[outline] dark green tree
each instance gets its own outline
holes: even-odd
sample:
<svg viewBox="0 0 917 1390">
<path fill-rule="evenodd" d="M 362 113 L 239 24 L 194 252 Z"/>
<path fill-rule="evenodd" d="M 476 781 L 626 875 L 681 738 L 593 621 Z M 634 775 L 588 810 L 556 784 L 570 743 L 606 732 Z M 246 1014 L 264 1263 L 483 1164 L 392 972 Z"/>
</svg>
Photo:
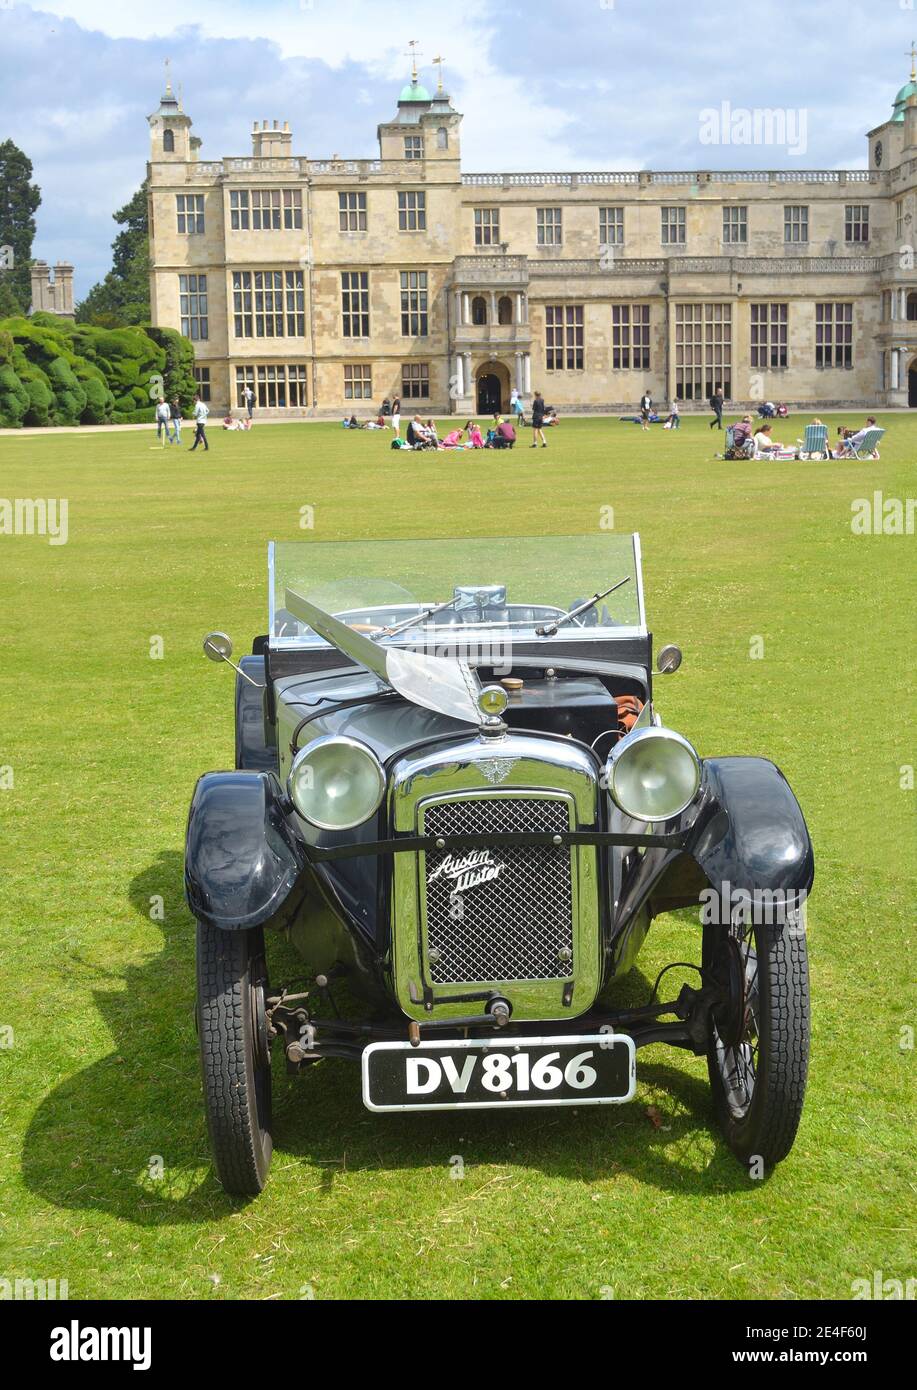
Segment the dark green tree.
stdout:
<svg viewBox="0 0 917 1390">
<path fill-rule="evenodd" d="M 12 248 L 12 266 L 5 265 L 11 254 L 0 250 L 0 282 L 10 293 L 0 298 L 0 312 L 28 312 L 31 300 L 31 286 L 29 269 L 36 226 L 34 215 L 41 201 L 40 189 L 31 180 L 33 169 L 31 161 L 9 138 L 0 143 L 0 248 Z M 10 294 L 17 308 L 10 310 Z"/>
<path fill-rule="evenodd" d="M 113 219 L 123 228 L 112 242 L 113 268 L 76 307 L 76 322 L 112 328 L 150 322 L 149 272 L 148 187 L 145 181 L 128 203 L 113 214 Z"/>
</svg>

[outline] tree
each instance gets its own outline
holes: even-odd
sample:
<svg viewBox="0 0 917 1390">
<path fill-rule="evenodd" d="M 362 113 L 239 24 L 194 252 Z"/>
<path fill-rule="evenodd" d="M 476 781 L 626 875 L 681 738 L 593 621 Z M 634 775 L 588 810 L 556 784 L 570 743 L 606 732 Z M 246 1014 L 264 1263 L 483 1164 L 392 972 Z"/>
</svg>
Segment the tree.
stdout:
<svg viewBox="0 0 917 1390">
<path fill-rule="evenodd" d="M 113 261 L 111 270 L 102 281 L 95 285 L 77 307 L 76 321 L 107 327 L 126 326 L 150 322 L 149 276 L 148 185 L 146 180 L 126 204 L 112 215 L 114 219 L 124 230 L 118 233 L 112 244 Z"/>
<path fill-rule="evenodd" d="M 0 268 L 0 281 L 12 293 L 18 312 L 28 312 L 31 300 L 31 285 L 29 269 L 36 226 L 34 215 L 41 201 L 40 188 L 31 181 L 33 170 L 32 161 L 8 138 L 0 143 L 0 247 L 12 248 L 12 267 Z M 9 297 L 5 296 L 4 307 L 8 307 Z M 5 263 L 6 255 L 0 261 L 0 267 Z"/>
</svg>

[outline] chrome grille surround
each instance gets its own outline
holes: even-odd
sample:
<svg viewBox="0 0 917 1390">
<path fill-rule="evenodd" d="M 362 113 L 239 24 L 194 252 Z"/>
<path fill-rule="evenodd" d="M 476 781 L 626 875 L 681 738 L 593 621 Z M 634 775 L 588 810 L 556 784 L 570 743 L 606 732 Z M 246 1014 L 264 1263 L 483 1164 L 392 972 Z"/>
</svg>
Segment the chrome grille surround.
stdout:
<svg viewBox="0 0 917 1390">
<path fill-rule="evenodd" d="M 429 881 L 449 851 L 393 855 L 391 982 L 402 1010 L 413 1019 L 441 1019 L 483 1011 L 482 1001 L 464 1002 L 462 995 L 494 989 L 511 999 L 515 1020 L 572 1018 L 589 1009 L 598 993 L 601 964 L 597 852 L 592 846 L 546 847 L 497 846 L 470 870 L 484 873 L 485 880 L 461 891 L 469 932 L 461 938 L 447 930 L 456 923 L 441 911 L 448 896 L 435 887 L 446 871 Z M 562 740 L 517 733 L 491 740 L 469 733 L 468 739 L 404 757 L 390 769 L 389 822 L 398 834 L 480 834 L 518 830 L 556 832 L 570 827 L 591 828 L 597 824 L 600 769 L 585 749 Z M 424 994 L 435 1001 L 431 1012 L 424 1007 Z M 548 958 L 570 950 L 571 960 Z M 454 1002 L 434 1004 L 442 995 Z M 497 866 L 497 877 L 486 877 Z"/>
<path fill-rule="evenodd" d="M 476 984 L 480 982 L 567 980 L 574 977 L 572 868 L 569 848 L 547 845 L 535 847 L 508 847 L 453 855 L 445 850 L 426 853 L 421 870 L 421 883 L 425 954 L 429 980 L 435 984 Z M 548 798 L 542 794 L 518 791 L 480 796 L 471 792 L 460 799 L 423 802 L 420 807 L 421 834 L 431 836 L 544 831 L 552 835 L 572 828 L 570 799 Z"/>
</svg>

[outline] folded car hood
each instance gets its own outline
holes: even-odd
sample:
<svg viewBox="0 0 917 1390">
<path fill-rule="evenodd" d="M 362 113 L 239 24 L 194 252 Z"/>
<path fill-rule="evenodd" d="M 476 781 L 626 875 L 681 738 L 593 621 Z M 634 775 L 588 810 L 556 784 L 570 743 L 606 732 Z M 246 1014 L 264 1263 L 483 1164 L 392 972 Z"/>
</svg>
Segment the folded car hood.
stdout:
<svg viewBox="0 0 917 1390">
<path fill-rule="evenodd" d="M 384 647 L 312 604 L 294 591 L 287 588 L 285 598 L 286 609 L 295 617 L 305 623 L 339 650 L 371 671 L 382 681 L 411 702 L 459 721 L 480 726 L 484 721 L 476 701 L 481 687 L 477 677 L 465 662 L 455 659 L 427 655 L 395 647 Z"/>
</svg>

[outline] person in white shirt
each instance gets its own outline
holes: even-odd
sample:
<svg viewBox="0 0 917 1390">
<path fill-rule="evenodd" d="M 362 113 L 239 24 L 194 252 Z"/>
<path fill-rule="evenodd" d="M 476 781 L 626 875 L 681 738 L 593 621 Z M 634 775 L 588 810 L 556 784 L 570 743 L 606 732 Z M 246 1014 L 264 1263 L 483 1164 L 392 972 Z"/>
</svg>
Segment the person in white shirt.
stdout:
<svg viewBox="0 0 917 1390">
<path fill-rule="evenodd" d="M 189 451 L 195 451 L 199 444 L 203 444 L 205 451 L 210 451 L 206 436 L 206 423 L 209 416 L 209 409 L 200 396 L 196 394 L 193 409 L 193 417 L 195 424 L 195 435 L 194 442 Z"/>
<path fill-rule="evenodd" d="M 165 441 L 171 442 L 171 408 L 164 398 L 160 397 L 156 406 L 155 415 L 157 430 L 157 438 L 161 443 Z"/>
<path fill-rule="evenodd" d="M 772 427 L 768 424 L 764 424 L 754 436 L 755 452 L 755 458 L 766 457 L 770 454 L 786 446 L 772 440 L 771 433 Z"/>
<path fill-rule="evenodd" d="M 672 399 L 670 406 L 670 413 L 667 423 L 670 429 L 675 430 L 680 429 L 680 412 L 679 401 Z"/>
<path fill-rule="evenodd" d="M 250 386 L 246 383 L 243 392 L 243 396 L 246 407 L 249 420 L 251 420 L 253 414 L 254 394 Z"/>
<path fill-rule="evenodd" d="M 870 430 L 876 427 L 876 417 L 868 417 L 866 425 L 854 434 L 848 436 L 843 442 L 838 452 L 838 457 L 853 457 L 858 453 L 863 441 Z M 872 458 L 878 458 L 878 451 L 873 451 Z"/>
</svg>

